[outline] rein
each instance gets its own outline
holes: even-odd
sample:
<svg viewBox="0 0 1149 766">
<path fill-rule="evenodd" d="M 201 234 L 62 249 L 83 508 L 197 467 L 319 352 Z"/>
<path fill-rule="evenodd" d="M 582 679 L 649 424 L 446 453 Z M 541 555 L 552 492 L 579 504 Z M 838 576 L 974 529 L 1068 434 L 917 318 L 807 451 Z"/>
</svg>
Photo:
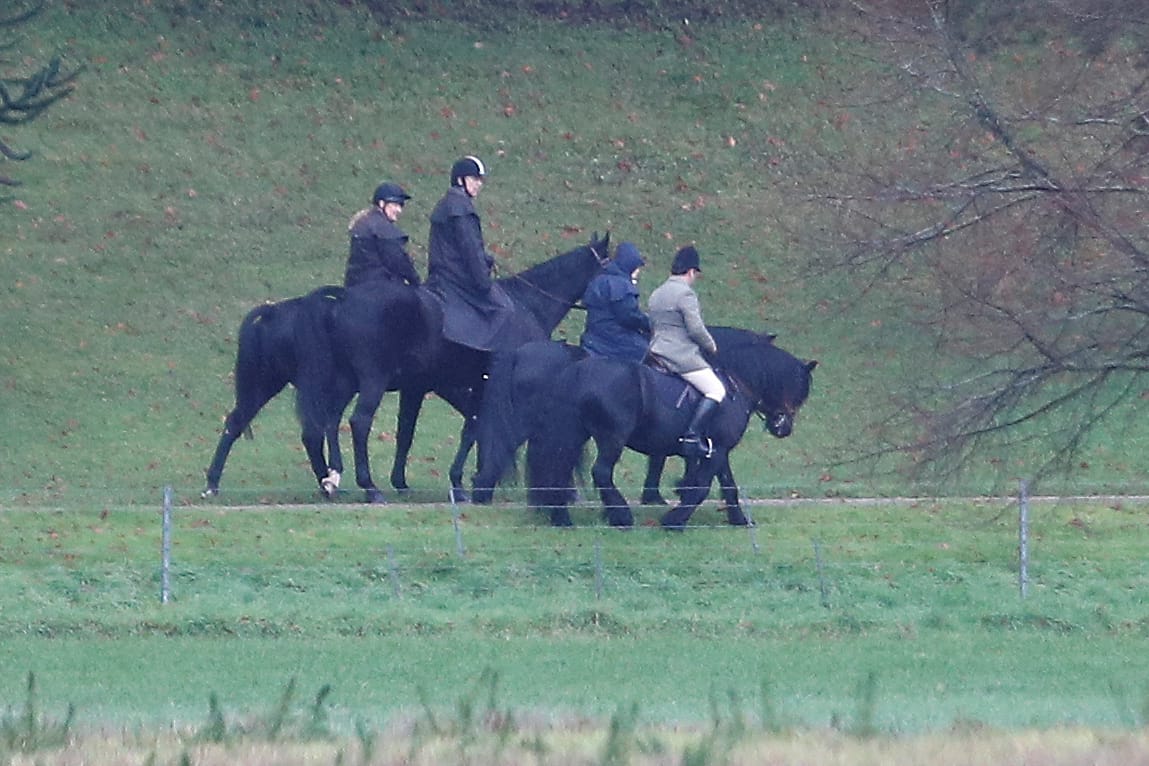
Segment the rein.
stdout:
<svg viewBox="0 0 1149 766">
<path fill-rule="evenodd" d="M 735 373 L 728 368 L 722 367 L 722 370 L 734 385 L 735 388 L 742 393 L 744 398 L 750 401 L 750 396 L 752 389 Z M 765 422 L 768 416 L 759 409 L 762 402 L 762 397 L 759 398 L 751 400 L 750 408 L 750 412 L 756 415 Z"/>
<path fill-rule="evenodd" d="M 526 285 L 539 294 L 553 301 L 567 306 L 568 308 L 585 310 L 585 307 L 580 305 L 577 299 L 572 301 L 554 294 L 542 288 L 525 278 L 520 274 L 513 274 L 510 278 Z M 609 261 L 609 257 L 600 253 L 593 244 L 588 243 L 587 247 L 594 256 L 600 267 L 605 266 Z"/>
</svg>

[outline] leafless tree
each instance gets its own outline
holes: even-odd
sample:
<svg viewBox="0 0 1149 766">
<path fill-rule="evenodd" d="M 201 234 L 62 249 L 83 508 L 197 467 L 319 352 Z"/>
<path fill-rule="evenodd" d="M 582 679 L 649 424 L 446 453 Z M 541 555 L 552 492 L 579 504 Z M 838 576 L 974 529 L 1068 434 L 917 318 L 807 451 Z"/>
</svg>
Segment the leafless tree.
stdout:
<svg viewBox="0 0 1149 766">
<path fill-rule="evenodd" d="M 917 328 L 935 338 L 931 364 L 916 356 L 905 388 L 870 434 L 871 454 L 909 453 L 916 467 L 948 473 L 1028 448 L 1034 475 L 1071 465 L 1090 436 L 1132 412 L 1136 401 L 1149 396 L 1149 104 L 1149 11 L 1141 0 L 1051 0 L 996 3 L 979 0 L 885 0 L 883 7 L 860 0 L 851 3 L 866 38 L 857 50 L 880 52 L 855 66 L 835 123 L 838 149 L 821 157 L 830 180 L 807 198 L 818 205 L 836 268 L 846 267 L 854 280 L 884 288 L 870 294 L 914 306 Z"/>
<path fill-rule="evenodd" d="M 18 73 L 18 63 L 5 58 L 0 60 L 4 72 L 0 76 L 0 125 L 20 125 L 34 120 L 53 104 L 69 95 L 73 89 L 73 82 L 79 72 L 78 68 L 63 70 L 60 56 L 54 56 L 44 65 L 30 73 Z M 10 32 L 27 23 L 41 12 L 42 4 L 6 10 L 0 17 L 0 29 L 4 33 Z M 0 137 L 0 155 L 10 161 L 23 161 L 31 156 L 29 152 L 17 150 L 4 139 Z M 9 53 L 15 49 L 15 42 L 9 39 L 0 44 L 0 52 Z M 20 182 L 5 174 L 0 174 L 0 185 L 13 186 Z"/>
</svg>

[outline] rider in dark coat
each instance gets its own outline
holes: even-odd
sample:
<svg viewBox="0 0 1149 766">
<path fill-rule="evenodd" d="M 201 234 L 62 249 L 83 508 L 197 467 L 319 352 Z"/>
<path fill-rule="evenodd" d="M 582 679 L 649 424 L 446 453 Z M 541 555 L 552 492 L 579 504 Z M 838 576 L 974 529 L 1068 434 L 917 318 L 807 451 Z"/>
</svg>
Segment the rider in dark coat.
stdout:
<svg viewBox="0 0 1149 766">
<path fill-rule="evenodd" d="M 582 301 L 587 310 L 585 330 L 581 338 L 581 346 L 592 354 L 641 363 L 646 355 L 650 337 L 651 326 L 649 318 L 639 307 L 639 292 L 635 283 L 637 271 L 646 264 L 637 247 L 631 242 L 623 242 L 618 245 L 615 257 L 590 284 L 584 294 Z"/>
<path fill-rule="evenodd" d="M 514 312 L 514 304 L 493 278 L 494 259 L 485 249 L 480 219 L 472 202 L 483 186 L 486 170 L 479 158 L 467 156 L 454 163 L 451 172 L 451 187 L 432 211 L 428 250 L 429 264 L 427 286 L 444 300 L 444 336 L 449 340 L 480 350 L 492 350 L 498 347 L 500 332 Z"/>
<path fill-rule="evenodd" d="M 420 285 L 420 278 L 406 249 L 408 237 L 397 225 L 397 221 L 409 196 L 397 183 L 382 183 L 374 192 L 372 206 L 361 211 L 352 218 L 349 225 L 350 250 L 343 283 L 348 287 L 367 282 L 380 280 L 404 283 L 413 286 Z"/>
</svg>

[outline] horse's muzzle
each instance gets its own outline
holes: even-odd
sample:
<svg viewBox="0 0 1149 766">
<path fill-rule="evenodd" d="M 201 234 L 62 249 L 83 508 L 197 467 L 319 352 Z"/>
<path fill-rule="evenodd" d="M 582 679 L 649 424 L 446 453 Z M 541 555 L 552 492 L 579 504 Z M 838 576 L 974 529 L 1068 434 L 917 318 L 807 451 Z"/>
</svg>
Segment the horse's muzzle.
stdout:
<svg viewBox="0 0 1149 766">
<path fill-rule="evenodd" d="M 764 429 L 777 438 L 785 438 L 791 434 L 793 426 L 793 419 L 791 415 L 784 413 L 774 413 L 764 420 Z"/>
</svg>

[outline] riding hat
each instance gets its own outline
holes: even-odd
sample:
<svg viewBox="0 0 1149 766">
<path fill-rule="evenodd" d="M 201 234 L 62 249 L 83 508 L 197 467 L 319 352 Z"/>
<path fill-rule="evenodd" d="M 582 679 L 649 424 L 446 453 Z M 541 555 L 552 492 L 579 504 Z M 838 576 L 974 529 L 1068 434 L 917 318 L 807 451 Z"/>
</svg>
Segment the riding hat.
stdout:
<svg viewBox="0 0 1149 766">
<path fill-rule="evenodd" d="M 685 246 L 676 253 L 673 260 L 671 271 L 672 275 L 679 275 L 686 274 L 691 268 L 701 272 L 700 263 L 700 257 L 698 251 L 692 246 Z"/>
<path fill-rule="evenodd" d="M 451 182 L 452 186 L 462 186 L 464 177 L 475 177 L 482 178 L 486 176 L 486 170 L 484 165 L 480 159 L 472 155 L 468 155 L 456 161 L 451 168 Z"/>
<path fill-rule="evenodd" d="M 381 202 L 387 202 L 403 204 L 412 197 L 399 185 L 391 182 L 386 182 L 379 185 L 374 192 L 372 200 L 375 205 Z"/>
</svg>

